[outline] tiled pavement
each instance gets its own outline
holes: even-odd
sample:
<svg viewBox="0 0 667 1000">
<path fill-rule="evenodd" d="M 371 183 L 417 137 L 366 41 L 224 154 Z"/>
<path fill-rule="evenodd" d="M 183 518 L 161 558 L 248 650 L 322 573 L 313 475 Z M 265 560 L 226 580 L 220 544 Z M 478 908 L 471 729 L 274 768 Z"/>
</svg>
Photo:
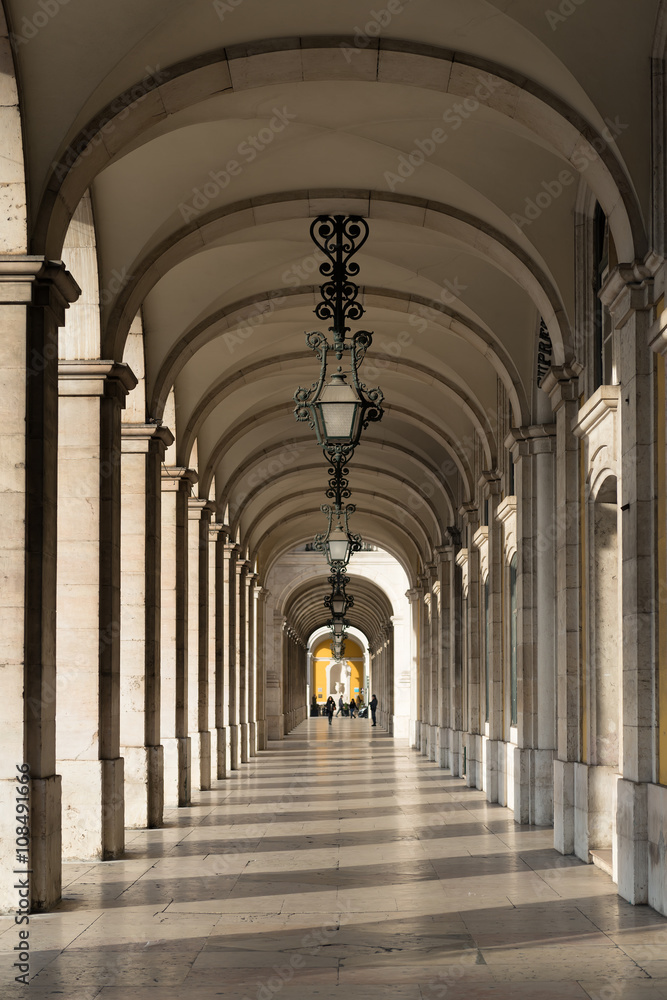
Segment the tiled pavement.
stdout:
<svg viewBox="0 0 667 1000">
<path fill-rule="evenodd" d="M 667 921 L 647 907 L 632 907 L 617 896 L 610 877 L 552 849 L 552 830 L 516 826 L 508 809 L 486 803 L 483 796 L 381 731 L 359 720 L 312 719 L 210 792 L 196 794 L 193 807 L 168 812 L 165 829 L 128 832 L 127 858 L 119 862 L 66 864 L 64 900 L 56 912 L 30 918 L 31 985 L 15 986 L 12 951 L 18 940 L 11 918 L 0 918 L 1 995 L 60 1000 L 210 1000 L 331 1000 L 562 1000 L 667 1000 Z"/>
</svg>

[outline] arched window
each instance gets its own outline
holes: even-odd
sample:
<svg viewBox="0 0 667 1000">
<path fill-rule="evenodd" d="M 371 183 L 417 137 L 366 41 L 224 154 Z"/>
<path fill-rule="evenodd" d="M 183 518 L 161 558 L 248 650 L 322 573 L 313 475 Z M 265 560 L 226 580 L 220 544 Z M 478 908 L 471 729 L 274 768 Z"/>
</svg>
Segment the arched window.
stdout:
<svg viewBox="0 0 667 1000">
<path fill-rule="evenodd" d="M 595 283 L 593 365 L 594 389 L 602 385 L 616 384 L 615 365 L 613 347 L 613 326 L 610 313 L 600 300 L 599 293 L 608 277 L 610 269 L 615 265 L 615 254 L 607 219 L 598 202 L 595 209 L 593 229 L 594 251 L 594 268 L 593 279 Z"/>
<path fill-rule="evenodd" d="M 510 628 L 510 724 L 514 727 L 517 723 L 517 604 L 517 554 L 515 553 L 510 564 L 510 616 L 509 620 Z"/>
</svg>

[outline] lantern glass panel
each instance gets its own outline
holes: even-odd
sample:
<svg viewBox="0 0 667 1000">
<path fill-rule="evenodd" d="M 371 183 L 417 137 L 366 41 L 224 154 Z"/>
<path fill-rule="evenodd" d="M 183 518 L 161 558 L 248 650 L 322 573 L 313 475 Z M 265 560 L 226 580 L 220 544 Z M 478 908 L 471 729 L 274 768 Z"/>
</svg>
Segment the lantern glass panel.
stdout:
<svg viewBox="0 0 667 1000">
<path fill-rule="evenodd" d="M 356 411 L 361 405 L 354 388 L 346 383 L 344 373 L 335 373 L 323 388 L 318 401 L 319 406 L 324 439 L 336 443 L 342 443 L 352 441 L 354 436 L 356 416 Z"/>
<path fill-rule="evenodd" d="M 345 607 L 345 599 L 343 595 L 337 592 L 332 599 L 332 609 L 334 614 L 341 615 L 344 613 Z"/>
</svg>

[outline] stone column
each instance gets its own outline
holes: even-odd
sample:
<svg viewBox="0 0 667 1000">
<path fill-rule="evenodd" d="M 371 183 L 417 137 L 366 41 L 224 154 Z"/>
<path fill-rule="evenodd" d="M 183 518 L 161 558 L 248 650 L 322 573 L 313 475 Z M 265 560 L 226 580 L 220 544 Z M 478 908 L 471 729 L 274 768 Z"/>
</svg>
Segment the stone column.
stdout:
<svg viewBox="0 0 667 1000">
<path fill-rule="evenodd" d="M 449 732 L 451 725 L 451 696 L 452 680 L 450 647 L 452 638 L 451 601 L 451 564 L 454 555 L 452 546 L 445 545 L 435 549 L 438 559 L 437 566 L 439 607 L 438 652 L 439 667 L 438 700 L 437 712 L 438 722 L 437 753 L 436 760 L 441 768 L 450 767 L 449 752 L 450 745 Z"/>
<path fill-rule="evenodd" d="M 229 528 L 224 524 L 218 536 L 216 558 L 216 726 L 218 733 L 218 778 L 226 778 L 231 769 L 231 730 L 230 654 L 232 646 L 233 627 L 232 612 L 234 608 L 230 582 L 232 577 L 234 546 L 229 541 Z"/>
<path fill-rule="evenodd" d="M 61 896 L 61 777 L 56 773 L 55 732 L 56 688 L 56 599 L 58 386 L 57 381 L 58 327 L 64 325 L 67 305 L 75 301 L 81 291 L 63 265 L 34 256 L 0 255 L 0 383 L 3 487 L 0 494 L 2 605 L 3 666 L 0 723 L 6 738 L 0 766 L 0 913 L 15 912 L 17 899 L 12 872 L 16 865 L 16 765 L 28 765 L 30 777 L 30 884 L 32 909 L 39 910 L 53 906 Z"/>
<path fill-rule="evenodd" d="M 557 756 L 554 762 L 554 845 L 561 853 L 570 854 L 574 849 L 574 784 L 575 764 L 580 758 L 580 513 L 579 443 L 572 430 L 578 411 L 578 373 L 564 366 L 551 369 L 541 386 L 550 396 L 556 420 L 556 592 L 557 626 L 556 652 L 557 662 Z M 520 554 L 522 574 L 524 570 L 523 560 L 531 558 Z M 532 563 L 525 566 L 525 572 L 532 574 Z M 522 596 L 519 582 L 519 601 Z"/>
<path fill-rule="evenodd" d="M 240 569 L 239 548 L 236 544 L 225 544 L 225 556 L 227 567 L 225 573 L 226 599 L 226 627 L 225 631 L 227 640 L 227 673 L 229 717 L 230 770 L 238 770 L 241 759 L 240 720 L 240 688 L 238 646 L 239 621 L 238 578 Z"/>
<path fill-rule="evenodd" d="M 481 746 L 480 655 L 479 649 L 480 637 L 479 591 L 480 587 L 479 553 L 472 541 L 479 525 L 478 510 L 474 503 L 467 503 L 461 508 L 467 545 L 468 614 L 467 631 L 467 670 L 468 674 L 467 693 L 468 706 L 467 719 L 464 719 L 466 758 L 466 784 L 471 787 L 482 788 L 482 750 Z"/>
<path fill-rule="evenodd" d="M 248 611 L 248 580 L 249 564 L 247 560 L 239 560 L 236 565 L 236 646 L 238 689 L 239 723 L 240 763 L 248 763 L 249 759 L 248 693 L 247 635 Z"/>
<path fill-rule="evenodd" d="M 162 469 L 162 535 L 161 596 L 162 602 L 161 625 L 161 730 L 164 753 L 165 806 L 170 807 L 189 804 L 191 797 L 191 761 L 188 731 L 188 500 L 192 486 L 197 480 L 196 471 L 178 467 L 171 467 Z"/>
<path fill-rule="evenodd" d="M 188 504 L 188 734 L 190 739 L 192 784 L 193 789 L 207 789 L 211 787 L 211 748 L 208 714 L 209 691 L 208 682 L 209 600 L 209 528 L 215 505 L 206 500 L 189 497 Z"/>
<path fill-rule="evenodd" d="M 56 736 L 58 765 L 62 775 L 63 813 L 62 846 L 64 859 L 101 859 L 118 857 L 124 851 L 124 808 L 123 763 L 120 753 L 120 416 L 126 394 L 138 383 L 127 366 L 109 361 L 66 361 L 59 364 L 58 507 L 57 696 L 58 708 Z"/>
<path fill-rule="evenodd" d="M 272 646 L 270 650 L 270 659 L 267 663 L 266 676 L 266 704 L 267 734 L 268 740 L 281 740 L 284 736 L 284 692 L 282 682 L 282 671 L 284 640 L 284 618 L 274 610 L 272 636 Z"/>
<path fill-rule="evenodd" d="M 405 593 L 410 605 L 410 621 L 409 628 L 410 650 L 410 674 L 413 679 L 413 686 L 411 694 L 411 716 L 413 731 L 411 735 L 411 743 L 415 748 L 420 749 L 421 715 L 422 702 L 421 693 L 420 634 L 421 593 L 418 588 L 412 588 Z M 384 662 L 382 656 L 385 637 L 383 633 L 382 642 L 379 651 L 379 664 L 382 677 L 382 682 L 384 685 Z"/>
<path fill-rule="evenodd" d="M 208 726 L 211 751 L 211 779 L 224 779 L 227 773 L 226 760 L 226 724 L 227 698 L 224 681 L 224 648 L 223 643 L 224 617 L 224 527 L 220 522 L 209 523 L 208 534 L 208 589 L 209 593 L 208 608 L 208 703 L 207 710 Z"/>
<path fill-rule="evenodd" d="M 257 756 L 256 687 L 256 607 L 257 596 L 255 585 L 257 575 L 249 571 L 247 577 L 247 599 L 246 603 L 247 611 L 246 667 L 247 677 L 248 723 L 249 757 Z"/>
<path fill-rule="evenodd" d="M 513 429 L 506 442 L 512 452 L 515 470 L 516 505 L 513 511 L 505 500 L 498 514 L 504 525 L 506 546 L 517 552 L 517 712 L 513 799 L 507 804 L 513 808 L 517 822 L 549 826 L 553 821 L 554 756 L 556 743 L 556 578 L 557 571 L 556 540 L 560 529 L 555 514 L 555 474 L 556 427 L 553 423 Z"/>
<path fill-rule="evenodd" d="M 268 596 L 268 590 L 257 586 L 257 597 L 256 654 L 256 692 L 257 714 L 257 744 L 258 750 L 267 750 L 266 712 L 266 604 Z"/>
<path fill-rule="evenodd" d="M 499 756 L 504 749 L 503 740 L 503 671 L 504 664 L 503 645 L 503 609 L 502 604 L 503 590 L 502 586 L 504 567 L 501 524 L 497 520 L 497 512 L 501 496 L 501 482 L 498 473 L 485 472 L 484 477 L 484 497 L 488 504 L 487 549 L 489 596 L 489 690 L 488 725 L 485 729 L 486 740 L 484 785 L 487 801 L 497 803 L 499 795 Z"/>
<path fill-rule="evenodd" d="M 657 547 L 655 501 L 655 383 L 653 353 L 647 349 L 653 314 L 654 282 L 647 265 L 637 262 L 632 266 L 616 267 L 599 295 L 611 312 L 619 348 L 619 362 L 622 402 L 620 408 L 621 519 L 622 609 L 622 775 L 617 784 L 616 838 L 619 894 L 635 905 L 648 902 L 649 862 L 648 787 L 654 780 L 655 733 L 654 716 L 656 645 L 656 574 L 655 555 Z M 664 905 L 660 883 L 665 878 L 656 855 L 657 842 L 667 834 L 666 814 L 656 811 L 651 818 L 654 847 L 651 879 L 656 881 L 655 899 Z"/>
<path fill-rule="evenodd" d="M 121 424 L 121 624 L 120 641 L 121 754 L 124 760 L 125 790 L 125 826 L 132 828 L 157 827 L 163 823 L 163 757 L 160 739 L 160 590 L 161 468 L 166 448 L 173 443 L 173 436 L 168 429 L 154 424 Z"/>
</svg>

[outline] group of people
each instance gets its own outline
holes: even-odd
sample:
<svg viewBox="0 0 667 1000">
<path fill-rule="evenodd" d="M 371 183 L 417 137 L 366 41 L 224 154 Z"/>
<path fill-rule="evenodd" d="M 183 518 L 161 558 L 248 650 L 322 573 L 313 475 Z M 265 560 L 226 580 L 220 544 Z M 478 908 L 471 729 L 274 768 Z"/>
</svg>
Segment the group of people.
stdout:
<svg viewBox="0 0 667 1000">
<path fill-rule="evenodd" d="M 331 727 L 333 717 L 343 714 L 344 708 L 344 703 L 342 695 L 339 697 L 338 706 L 338 710 L 336 710 L 336 702 L 331 694 L 328 698 L 324 708 L 324 713 L 328 718 Z M 351 719 L 357 717 L 362 706 L 362 702 L 360 698 L 358 704 L 352 696 L 349 705 L 349 715 Z M 377 696 L 374 694 L 369 705 L 372 719 L 372 726 L 376 726 L 376 714 L 378 702 Z M 316 706 L 316 699 L 313 695 L 313 706 Z"/>
</svg>

